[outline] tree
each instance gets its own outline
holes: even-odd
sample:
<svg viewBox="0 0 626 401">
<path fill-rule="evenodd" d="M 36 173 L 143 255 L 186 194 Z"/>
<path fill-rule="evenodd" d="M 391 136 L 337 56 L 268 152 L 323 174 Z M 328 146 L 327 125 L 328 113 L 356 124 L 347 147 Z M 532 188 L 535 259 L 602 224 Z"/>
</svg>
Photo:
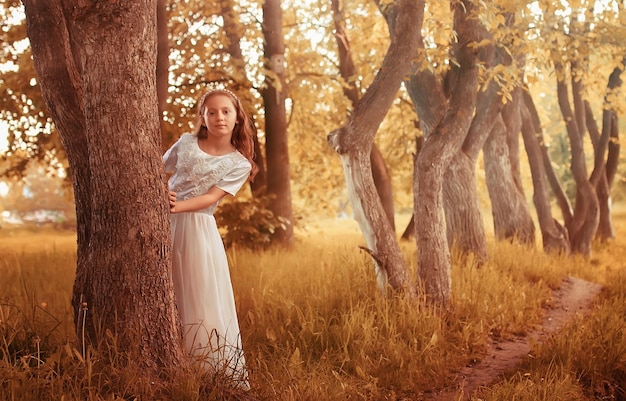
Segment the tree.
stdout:
<svg viewBox="0 0 626 401">
<path fill-rule="evenodd" d="M 105 329 L 117 335 L 119 344 L 139 359 L 146 367 L 175 366 L 182 362 L 181 334 L 173 300 L 173 287 L 170 271 L 170 236 L 165 177 L 160 158 L 161 153 L 156 83 L 156 64 L 157 46 L 155 1 L 79 3 L 59 0 L 41 1 L 24 0 L 30 43 L 42 93 L 67 152 L 76 200 L 78 248 L 77 270 L 73 298 L 78 334 L 84 329 L 88 340 L 93 343 L 104 340 Z M 86 339 L 79 334 L 78 341 Z"/>
<path fill-rule="evenodd" d="M 379 288 L 384 292 L 388 286 L 397 291 L 414 292 L 409 279 L 407 266 L 399 247 L 395 234 L 383 209 L 380 199 L 375 191 L 370 160 L 372 145 L 377 129 L 397 93 L 402 82 L 412 63 L 412 58 L 406 55 L 416 54 L 424 6 L 423 1 L 401 0 L 389 7 L 397 7 L 397 28 L 392 36 L 392 41 L 381 67 L 372 83 L 368 88 L 345 126 L 329 134 L 328 143 L 340 156 L 343 165 L 349 196 L 356 219 L 360 226 L 368 246 L 367 250 L 372 257 L 376 271 Z"/>
<path fill-rule="evenodd" d="M 414 211 L 416 222 L 416 230 L 415 234 L 418 259 L 418 273 L 424 285 L 426 294 L 433 303 L 444 306 L 448 303 L 451 293 L 450 273 L 451 269 L 450 251 L 446 239 L 443 206 L 443 181 L 445 172 L 452 158 L 459 150 L 466 136 L 474 115 L 478 84 L 477 50 L 475 44 L 480 42 L 481 27 L 476 14 L 476 8 L 470 1 L 454 2 L 454 24 L 458 39 L 457 61 L 459 69 L 443 119 L 436 124 L 432 132 L 425 142 L 415 161 L 414 195 L 415 199 Z"/>
<path fill-rule="evenodd" d="M 227 50 L 230 57 L 233 70 L 232 74 L 235 88 L 246 111 L 251 114 L 255 108 L 255 103 L 252 94 L 253 85 L 247 77 L 245 66 L 245 61 L 241 47 L 242 36 L 245 29 L 242 25 L 234 8 L 232 0 L 224 0 L 220 2 L 221 4 L 221 14 L 224 19 L 224 30 L 228 38 L 227 45 Z M 254 135 L 255 151 L 255 161 L 258 167 L 258 171 L 253 182 L 250 183 L 253 194 L 259 195 L 264 193 L 267 188 L 267 175 L 265 167 L 265 161 L 258 135 Z"/>
<path fill-rule="evenodd" d="M 512 111 L 517 112 L 521 121 L 520 129 L 522 134 L 531 172 L 534 192 L 533 199 L 542 236 L 543 248 L 548 251 L 560 252 L 566 254 L 570 252 L 570 247 L 567 232 L 563 226 L 552 216 L 551 206 L 548 190 L 550 181 L 556 184 L 551 187 L 561 189 L 558 180 L 552 168 L 547 152 L 538 116 L 530 95 L 521 88 L 517 88 L 513 93 L 513 103 L 520 105 Z M 561 205 L 569 209 L 569 202 L 561 191 L 556 193 Z M 515 117 L 511 116 L 508 120 L 512 121 Z"/>
<path fill-rule="evenodd" d="M 521 75 L 518 71 L 521 57 L 514 58 L 510 55 L 517 52 L 511 28 L 514 24 L 515 18 L 514 11 L 500 10 L 501 19 L 493 22 L 490 38 L 492 42 L 489 46 L 495 57 L 495 62 L 487 74 L 487 88 L 479 93 L 477 111 L 471 131 L 476 120 L 494 121 L 483 147 L 486 183 L 490 195 L 495 237 L 500 240 L 512 240 L 531 245 L 535 244 L 535 228 L 526 199 L 521 177 L 519 140 L 521 124 L 519 109 L 521 105 L 520 99 L 511 94 L 519 83 Z M 481 104 L 484 97 L 482 93 L 491 93 L 491 103 L 496 103 L 496 107 L 491 107 L 491 113 L 485 112 Z M 509 74 L 508 79 L 503 79 Z"/>
<path fill-rule="evenodd" d="M 266 153 L 267 173 L 267 194 L 272 197 L 269 207 L 272 213 L 282 219 L 283 227 L 275 232 L 275 237 L 279 243 L 290 247 L 293 242 L 293 228 L 294 220 L 292 207 L 288 141 L 285 104 L 286 90 L 284 78 L 285 62 L 282 26 L 282 13 L 280 0 L 266 0 L 263 6 L 263 32 L 265 40 L 264 53 L 264 59 L 266 71 L 265 85 L 262 91 L 265 114 Z"/>
<path fill-rule="evenodd" d="M 549 180 L 558 197 L 572 252 L 590 256 L 592 241 L 598 234 L 601 219 L 603 224 L 601 237 L 608 238 L 611 234 L 609 212 L 610 208 L 609 183 L 606 167 L 610 138 L 619 136 L 617 130 L 613 131 L 613 121 L 617 122 L 617 103 L 612 99 L 621 85 L 619 77 L 623 68 L 623 30 L 614 33 L 612 26 L 619 17 L 619 12 L 598 12 L 595 2 L 582 1 L 570 5 L 567 18 L 559 11 L 565 7 L 561 4 L 542 4 L 544 18 L 549 20 L 549 26 L 542 35 L 549 40 L 548 59 L 555 72 L 558 103 L 569 142 L 571 157 L 570 171 L 577 187 L 573 211 L 555 180 Z M 603 84 L 606 92 L 602 106 L 602 133 L 600 133 L 592 111 L 591 103 L 587 97 L 592 87 L 601 92 Z M 589 66 L 592 59 L 603 60 L 602 68 L 609 68 L 608 84 L 599 82 L 600 72 L 596 71 L 590 74 Z M 593 150 L 593 160 L 592 173 L 588 173 L 586 150 L 586 134 L 588 134 Z M 613 152 L 609 151 L 608 157 L 613 164 L 616 148 L 612 148 Z"/>
<path fill-rule="evenodd" d="M 343 91 L 345 96 L 349 99 L 353 110 L 361 98 L 355 82 L 356 71 L 350 48 L 350 42 L 347 31 L 345 28 L 345 21 L 344 8 L 339 6 L 339 0 L 331 0 L 331 7 L 333 14 L 333 18 L 335 29 L 335 35 L 339 57 L 339 68 L 341 77 L 343 81 Z M 390 174 L 383 157 L 378 147 L 373 142 L 372 147 L 371 158 L 372 174 L 376 188 L 386 214 L 389 219 L 393 231 L 395 231 L 394 201 Z"/>
</svg>

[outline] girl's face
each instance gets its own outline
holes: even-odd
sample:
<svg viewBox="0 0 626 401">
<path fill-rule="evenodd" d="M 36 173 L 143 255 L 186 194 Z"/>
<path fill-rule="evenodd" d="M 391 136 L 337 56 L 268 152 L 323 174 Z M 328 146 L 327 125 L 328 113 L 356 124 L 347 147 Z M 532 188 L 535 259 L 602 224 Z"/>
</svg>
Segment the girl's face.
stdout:
<svg viewBox="0 0 626 401">
<path fill-rule="evenodd" d="M 202 115 L 202 119 L 207 128 L 209 135 L 218 137 L 231 136 L 233 132 L 237 118 L 235 106 L 231 98 L 226 94 L 217 93 L 212 95 L 206 100 Z"/>
</svg>

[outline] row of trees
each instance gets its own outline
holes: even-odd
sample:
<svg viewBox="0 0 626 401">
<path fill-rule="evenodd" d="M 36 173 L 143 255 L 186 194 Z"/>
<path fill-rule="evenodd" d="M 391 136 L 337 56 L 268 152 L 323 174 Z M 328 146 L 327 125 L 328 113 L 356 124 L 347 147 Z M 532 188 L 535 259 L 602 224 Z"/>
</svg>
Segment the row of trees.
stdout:
<svg viewBox="0 0 626 401">
<path fill-rule="evenodd" d="M 476 180 L 477 162 L 482 151 L 496 237 L 533 244 L 536 232 L 523 186 L 520 141 L 524 145 L 532 175 L 533 199 L 545 249 L 590 254 L 593 237 L 613 237 L 610 216 L 610 189 L 617 172 L 619 117 L 624 108 L 620 76 L 624 67 L 624 5 L 616 1 L 431 2 L 407 0 L 371 2 L 329 0 L 296 5 L 278 1 L 162 2 L 148 1 L 87 4 L 61 0 L 42 2 L 24 0 L 29 40 L 38 79 L 28 78 L 28 62 L 15 58 L 16 71 L 3 73 L 5 118 L 22 127 L 41 125 L 24 153 L 58 159 L 65 152 L 74 185 L 78 225 L 78 263 L 74 299 L 77 315 L 87 305 L 107 325 L 123 320 L 128 346 L 137 335 L 143 339 L 139 350 L 148 364 L 179 361 L 180 351 L 170 341 L 179 335 L 172 300 L 167 212 L 160 154 L 190 122 L 196 99 L 208 83 L 225 84 L 239 93 L 259 128 L 259 164 L 263 171 L 251 191 L 254 197 L 269 199 L 268 206 L 284 222 L 275 239 L 288 246 L 293 239 L 292 182 L 299 199 L 318 202 L 338 191 L 335 150 L 343 167 L 352 209 L 362 229 L 381 287 L 413 294 L 419 280 L 433 302 L 445 306 L 450 296 L 450 245 L 472 254 L 479 263 L 488 258 Z M 536 98 L 537 89 L 551 96 L 554 87 L 571 149 L 571 172 L 576 185 L 574 204 L 565 194 L 554 171 L 543 130 L 545 115 Z M 392 188 L 410 188 L 414 199 L 414 228 L 406 232 L 415 236 L 420 280 L 411 278 L 394 233 Z M 4 53 L 17 55 L 17 43 L 26 36 L 18 19 L 4 34 L 15 45 Z M 18 14 L 19 4 L 5 0 L 4 15 Z M 552 213 L 551 194 L 555 196 L 562 216 L 560 224 Z M 18 111 L 44 110 L 44 100 L 48 111 L 22 119 Z M 52 139 L 50 115 L 64 145 Z M 398 168 L 412 154 L 416 154 L 410 167 Z M 13 157 L 12 171 L 18 171 L 22 159 Z M 13 144 L 21 142 L 15 128 L 10 139 Z M 154 277 L 148 286 L 140 277 Z M 367 41 L 355 33 L 368 32 Z M 95 336 L 93 320 L 87 330 Z M 168 64 L 169 80 L 162 77 Z M 322 145 L 327 132 L 330 146 Z"/>
</svg>

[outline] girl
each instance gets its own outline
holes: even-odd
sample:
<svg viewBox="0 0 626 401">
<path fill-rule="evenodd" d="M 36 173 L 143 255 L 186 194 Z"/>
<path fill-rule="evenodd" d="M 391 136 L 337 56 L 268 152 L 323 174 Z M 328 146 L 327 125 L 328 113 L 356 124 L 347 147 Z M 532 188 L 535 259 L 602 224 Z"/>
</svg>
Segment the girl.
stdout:
<svg viewBox="0 0 626 401">
<path fill-rule="evenodd" d="M 249 388 L 228 264 L 223 243 L 217 228 L 213 214 L 221 199 L 228 195 L 234 196 L 247 180 L 253 178 L 256 168 L 253 159 L 254 147 L 251 122 L 237 97 L 231 91 L 220 89 L 207 92 L 199 101 L 198 118 L 194 134 L 184 134 L 163 156 L 166 172 L 174 174 L 169 178 L 171 220 L 173 244 L 173 273 L 176 301 L 183 322 L 187 350 L 209 368 L 232 377 L 240 387 Z"/>
</svg>

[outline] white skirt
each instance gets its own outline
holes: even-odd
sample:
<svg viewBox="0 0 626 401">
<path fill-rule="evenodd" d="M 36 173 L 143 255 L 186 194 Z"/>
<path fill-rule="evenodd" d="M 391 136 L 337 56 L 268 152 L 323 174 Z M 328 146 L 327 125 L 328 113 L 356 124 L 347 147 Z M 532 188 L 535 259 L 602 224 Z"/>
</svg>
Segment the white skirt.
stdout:
<svg viewBox="0 0 626 401">
<path fill-rule="evenodd" d="M 183 322 L 186 347 L 191 356 L 209 369 L 232 377 L 237 385 L 249 389 L 247 374 L 228 263 L 223 243 L 216 224 L 214 216 L 203 213 L 181 213 L 172 215 L 173 267 L 173 277 L 177 306 Z"/>
</svg>

